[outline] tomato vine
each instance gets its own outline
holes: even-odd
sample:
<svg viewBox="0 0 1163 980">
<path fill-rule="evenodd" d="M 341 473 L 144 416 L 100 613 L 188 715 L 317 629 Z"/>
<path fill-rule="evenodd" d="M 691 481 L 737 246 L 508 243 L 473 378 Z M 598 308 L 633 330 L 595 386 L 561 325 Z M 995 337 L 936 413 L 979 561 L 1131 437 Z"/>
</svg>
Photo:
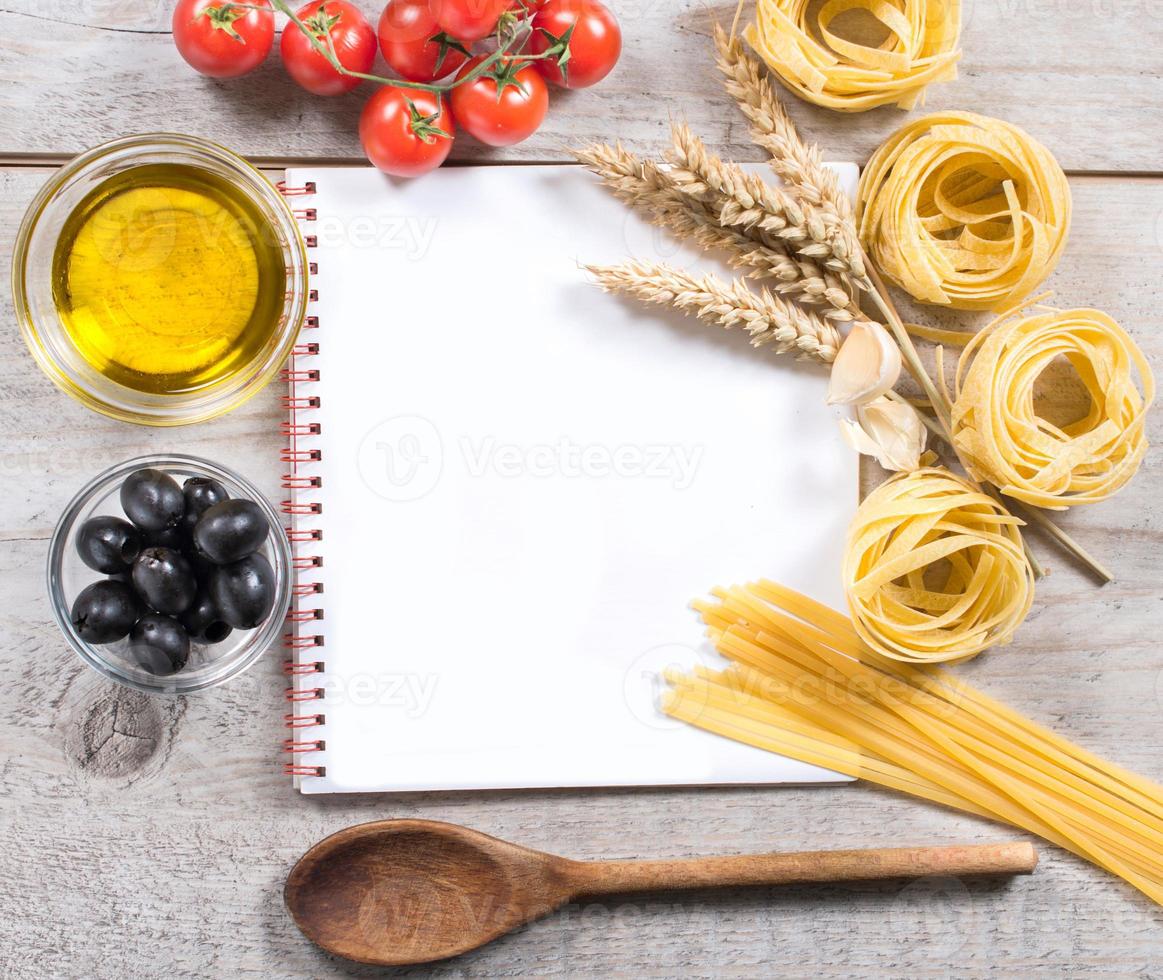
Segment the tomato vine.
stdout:
<svg viewBox="0 0 1163 980">
<path fill-rule="evenodd" d="M 324 57 L 339 74 L 377 83 L 443 94 L 495 71 L 502 59 L 513 58 L 523 63 L 551 59 L 563 63 L 569 59 L 569 40 L 564 38 L 538 54 L 519 51 L 532 33 L 531 24 L 533 13 L 523 2 L 521 12 L 507 11 L 500 17 L 494 35 L 499 46 L 470 71 L 452 81 L 427 83 L 350 70 L 342 64 L 337 54 L 329 31 L 316 33 L 313 23 L 300 18 L 287 0 L 270 0 L 270 7 L 255 4 L 228 2 L 221 9 L 227 13 L 232 10 L 266 10 L 273 9 L 286 15 L 292 24 L 305 35 L 314 50 Z M 325 10 L 325 0 L 320 0 L 320 8 Z"/>
</svg>

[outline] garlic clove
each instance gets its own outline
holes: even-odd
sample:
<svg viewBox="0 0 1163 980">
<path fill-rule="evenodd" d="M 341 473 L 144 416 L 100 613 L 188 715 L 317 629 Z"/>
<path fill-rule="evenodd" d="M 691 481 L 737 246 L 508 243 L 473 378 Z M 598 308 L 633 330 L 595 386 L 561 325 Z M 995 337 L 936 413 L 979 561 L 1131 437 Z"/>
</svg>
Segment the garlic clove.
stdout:
<svg viewBox="0 0 1163 980">
<path fill-rule="evenodd" d="M 850 447 L 860 453 L 874 457 L 886 470 L 898 472 L 911 472 L 921 467 L 921 458 L 925 450 L 928 433 L 917 411 L 910 405 L 881 396 L 868 404 L 858 407 L 856 420 L 842 419 L 842 432 Z"/>
<path fill-rule="evenodd" d="M 869 321 L 860 321 L 853 325 L 838 352 L 831 369 L 827 399 L 829 404 L 864 404 L 883 395 L 895 386 L 901 371 L 901 355 L 898 347 L 884 327 Z"/>
</svg>

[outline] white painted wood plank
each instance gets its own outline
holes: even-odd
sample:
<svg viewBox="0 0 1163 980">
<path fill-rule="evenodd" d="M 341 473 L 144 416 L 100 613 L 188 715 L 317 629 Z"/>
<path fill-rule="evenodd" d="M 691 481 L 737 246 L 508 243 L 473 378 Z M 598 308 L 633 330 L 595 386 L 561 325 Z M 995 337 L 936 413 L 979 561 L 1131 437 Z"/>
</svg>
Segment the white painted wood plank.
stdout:
<svg viewBox="0 0 1163 980">
<path fill-rule="evenodd" d="M 338 99 L 318 99 L 297 88 L 281 69 L 276 53 L 257 74 L 227 84 L 198 77 L 179 57 L 168 34 L 172 2 L 124 0 L 7 0 L 0 12 L 0 156 L 71 154 L 126 133 L 174 129 L 215 139 L 244 154 L 266 158 L 361 159 L 355 124 L 368 88 Z M 1045 142 L 1069 171 L 1157 172 L 1163 128 L 1163 25 L 1150 2 L 1074 4 L 1065 0 L 965 0 L 962 78 L 930 89 L 929 109 L 969 109 L 1014 121 Z M 598 87 L 555 97 L 544 128 L 527 142 L 503 152 L 482 147 L 466 137 L 458 138 L 453 159 L 548 161 L 564 159 L 566 146 L 618 137 L 638 152 L 657 149 L 665 139 L 669 116 L 686 118 L 697 132 L 738 159 L 759 159 L 741 120 L 720 89 L 708 33 L 714 17 L 728 23 L 736 6 L 729 0 L 624 0 L 616 3 L 627 43 L 619 68 Z M 862 160 L 908 116 L 893 107 L 853 116 L 816 109 L 788 96 L 789 107 L 805 132 L 825 146 L 831 158 Z M 357 0 L 374 19 L 383 5 L 373 0 Z"/>
<path fill-rule="evenodd" d="M 154 450 L 181 449 L 239 468 L 276 497 L 279 413 L 274 389 L 225 419 L 186 430 L 154 431 L 107 421 L 76 406 L 42 378 L 24 350 L 7 303 L 0 314 L 7 342 L 0 351 L 5 436 L 0 447 L 0 672 L 6 708 L 0 716 L 0 839 L 10 842 L 0 867 L 0 974 L 13 977 L 240 976 L 299 977 L 381 975 L 324 957 L 299 935 L 282 908 L 281 883 L 298 855 L 322 836 L 355 822 L 393 816 L 420 816 L 461 822 L 510 839 L 577 857 L 634 857 L 1008 839 L 1017 833 L 864 785 L 812 789 L 530 793 L 302 798 L 279 772 L 283 680 L 274 651 L 243 679 L 182 701 L 146 700 L 101 682 L 70 653 L 52 623 L 42 581 L 52 523 L 74 491 L 107 462 Z M 445 976 L 816 976 L 1149 975 L 1159 971 L 1161 910 L 1102 872 L 1048 846 L 1035 876 L 1006 883 L 948 881 L 635 898 L 571 908 L 475 955 L 415 974 Z M 959 670 L 1002 700 L 1148 777 L 1163 781 L 1163 621 L 1158 558 L 1163 541 L 1163 463 L 1154 451 L 1136 480 L 1118 497 L 1067 521 L 1120 575 L 1102 590 L 1042 545 L 1054 573 L 1040 587 L 1035 611 L 1012 646 L 985 656 Z M 1162 179 L 1073 179 L 1077 208 L 1072 238 L 1054 282 L 1058 302 L 1105 307 L 1134 334 L 1157 366 L 1163 362 L 1163 335 L 1159 334 Z M 8 262 L 14 226 L 47 171 L 27 168 L 0 171 L 0 262 Z M 1155 442 L 1163 438 L 1158 412 L 1150 425 Z"/>
</svg>

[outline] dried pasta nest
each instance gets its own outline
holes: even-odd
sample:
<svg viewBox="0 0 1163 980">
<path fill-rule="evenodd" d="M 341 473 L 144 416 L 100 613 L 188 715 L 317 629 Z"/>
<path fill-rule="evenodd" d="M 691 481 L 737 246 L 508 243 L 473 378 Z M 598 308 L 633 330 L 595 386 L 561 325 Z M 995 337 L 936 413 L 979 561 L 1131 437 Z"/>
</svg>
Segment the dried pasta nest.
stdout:
<svg viewBox="0 0 1163 980">
<path fill-rule="evenodd" d="M 1003 121 L 966 112 L 935 113 L 904 125 L 876 151 L 861 177 L 858 198 L 858 232 L 862 243 L 883 274 L 919 301 L 967 310 L 1005 310 L 1028 297 L 1055 267 L 1065 245 L 1070 222 L 1071 198 L 1065 175 L 1049 150 L 1019 128 Z"/>
<path fill-rule="evenodd" d="M 974 337 L 964 351 L 958 367 L 952 416 L 954 442 L 961 458 L 974 476 L 992 483 L 1006 495 L 1036 506 L 1055 509 L 1100 502 L 1122 488 L 1136 473 L 1146 452 L 1145 414 L 1154 398 L 1155 386 L 1151 368 L 1137 345 L 1111 317 L 1094 309 L 1070 309 L 1001 318 Z M 1087 412 L 1075 422 L 1058 426 L 1035 413 L 1035 384 L 1057 358 L 1065 358 L 1075 370 L 1090 399 Z"/>
<path fill-rule="evenodd" d="M 994 500 L 949 471 L 930 468 L 891 478 L 867 497 L 858 510 L 849 533 L 843 565 L 843 580 L 856 631 L 873 650 L 901 662 L 928 663 L 966 659 L 994 645 L 1008 643 L 1030 610 L 1035 576 L 1025 553 L 1018 528 L 1022 523 Z"/>
<path fill-rule="evenodd" d="M 790 91 L 809 102 L 839 111 L 858 112 L 893 103 L 907 111 L 922 101 L 927 84 L 955 79 L 961 19 L 961 0 L 828 0 L 821 5 L 813 0 L 758 0 L 756 23 L 747 28 L 746 39 Z"/>
</svg>

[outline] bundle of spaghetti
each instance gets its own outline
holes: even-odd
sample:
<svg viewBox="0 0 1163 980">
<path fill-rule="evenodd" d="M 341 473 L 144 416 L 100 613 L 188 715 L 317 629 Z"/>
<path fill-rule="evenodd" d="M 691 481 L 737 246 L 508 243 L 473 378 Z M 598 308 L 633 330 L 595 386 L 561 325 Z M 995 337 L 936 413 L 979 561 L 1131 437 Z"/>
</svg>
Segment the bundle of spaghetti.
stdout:
<svg viewBox="0 0 1163 980">
<path fill-rule="evenodd" d="M 1044 728 L 937 667 L 907 665 L 882 656 L 865 646 L 848 617 L 784 587 L 764 581 L 714 592 L 715 601 L 696 603 L 716 648 L 731 664 L 722 671 L 669 672 L 662 708 L 667 714 L 713 733 L 971 813 L 1006 822 L 1040 836 L 1121 877 L 1163 904 L 1163 788 L 1100 758 Z"/>
<path fill-rule="evenodd" d="M 1109 315 L 1090 308 L 1005 315 L 976 335 L 966 347 L 958 364 L 952 419 L 954 443 L 963 462 L 975 478 L 988 481 L 1006 495 L 1036 506 L 1053 509 L 1100 502 L 1122 488 L 1138 470 L 1148 447 L 1144 418 L 1156 389 L 1149 364 L 1137 345 Z M 1035 384 L 1057 358 L 1065 358 L 1075 370 L 1090 399 L 1087 412 L 1076 421 L 1058 427 L 1035 412 Z"/>
<path fill-rule="evenodd" d="M 871 493 L 859 507 L 850 527 L 842 569 L 843 580 L 856 631 L 868 646 L 886 658 L 915 663 L 942 662 L 968 658 L 994 645 L 1008 643 L 1032 606 L 1034 577 L 1018 528 L 1023 524 L 992 498 L 945 469 L 926 468 L 894 476 Z"/>
<path fill-rule="evenodd" d="M 806 101 L 839 111 L 858 112 L 893 103 L 907 111 L 923 100 L 927 84 L 956 79 L 961 16 L 959 0 L 829 0 L 821 5 L 810 0 L 757 0 L 756 22 L 747 29 L 745 38 L 788 88 Z M 844 29 L 844 24 L 857 25 L 860 20 L 877 24 L 873 31 L 860 36 Z"/>
<path fill-rule="evenodd" d="M 968 310 L 1005 310 L 1029 295 L 1053 270 L 1065 245 L 1070 220 L 1071 194 L 1064 174 L 1049 150 L 1016 126 L 991 118 L 965 112 L 942 112 L 905 124 L 875 152 L 859 181 L 857 229 L 862 243 L 883 274 L 919 301 Z"/>
</svg>

